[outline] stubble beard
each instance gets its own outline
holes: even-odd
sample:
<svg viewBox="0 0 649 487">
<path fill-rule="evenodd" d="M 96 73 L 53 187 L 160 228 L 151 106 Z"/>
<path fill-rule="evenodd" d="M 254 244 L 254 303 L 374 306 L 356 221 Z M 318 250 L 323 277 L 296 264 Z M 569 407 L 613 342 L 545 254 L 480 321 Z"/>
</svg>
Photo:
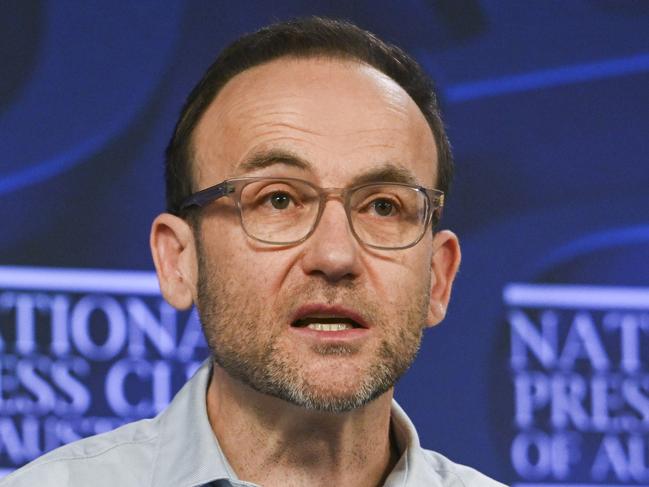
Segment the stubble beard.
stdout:
<svg viewBox="0 0 649 487">
<path fill-rule="evenodd" d="M 424 284 L 398 314 L 403 318 L 398 323 L 381 321 L 382 314 L 379 306 L 363 299 L 353 283 L 330 285 L 315 280 L 301 289 L 293 289 L 283 295 L 290 297 L 280 303 L 280 298 L 267 307 L 248 292 L 245 285 L 235 276 L 227 276 L 217 270 L 217 266 L 209 264 L 199 248 L 198 307 L 201 324 L 214 360 L 228 375 L 261 393 L 276 397 L 298 406 L 317 411 L 336 413 L 347 412 L 364 406 L 390 389 L 412 364 L 419 349 L 429 300 L 428 294 L 429 282 Z M 344 302 L 374 320 L 373 325 L 383 336 L 376 351 L 360 377 L 350 383 L 328 387 L 320 381 L 310 380 L 299 360 L 281 347 L 282 337 L 290 323 L 282 323 L 282 317 L 272 314 L 274 310 L 284 312 L 283 321 L 287 320 L 289 310 L 295 310 L 302 303 L 318 299 L 330 304 Z M 360 352 L 357 346 L 330 344 L 313 347 L 312 351 L 325 360 L 328 356 L 333 360 L 351 357 Z"/>
</svg>

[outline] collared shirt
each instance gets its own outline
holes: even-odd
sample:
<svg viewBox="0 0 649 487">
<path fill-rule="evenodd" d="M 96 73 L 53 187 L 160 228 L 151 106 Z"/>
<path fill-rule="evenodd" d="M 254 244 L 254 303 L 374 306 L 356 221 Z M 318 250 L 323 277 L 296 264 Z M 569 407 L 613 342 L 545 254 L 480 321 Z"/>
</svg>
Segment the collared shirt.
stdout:
<svg viewBox="0 0 649 487">
<path fill-rule="evenodd" d="M 177 394 L 167 409 L 153 419 L 140 420 L 123 426 L 113 431 L 81 440 L 59 448 L 39 458 L 0 481 L 0 487 L 52 486 L 85 487 L 89 485 L 96 487 L 227 487 L 256 486 L 251 483 L 239 480 L 226 459 L 211 428 L 207 414 L 205 396 L 211 373 L 210 365 L 208 360 Z M 504 487 L 471 468 L 456 464 L 439 454 L 421 448 L 417 434 L 411 421 L 395 402 L 392 407 L 391 422 L 401 454 L 401 458 L 383 485 L 390 487 L 438 486 L 442 487 Z"/>
</svg>

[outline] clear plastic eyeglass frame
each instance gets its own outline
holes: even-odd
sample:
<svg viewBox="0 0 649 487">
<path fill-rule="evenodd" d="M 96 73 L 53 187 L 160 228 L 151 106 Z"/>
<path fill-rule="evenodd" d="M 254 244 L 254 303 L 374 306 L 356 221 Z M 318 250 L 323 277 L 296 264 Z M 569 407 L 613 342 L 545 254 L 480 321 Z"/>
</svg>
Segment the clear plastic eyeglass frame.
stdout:
<svg viewBox="0 0 649 487">
<path fill-rule="evenodd" d="M 230 179 L 192 194 L 183 201 L 180 206 L 180 214 L 185 214 L 190 210 L 197 207 L 201 208 L 225 196 L 230 197 L 235 203 L 238 211 L 240 223 L 243 229 L 248 236 L 263 243 L 280 246 L 295 245 L 308 239 L 317 227 L 328 199 L 333 197 L 341 200 L 344 206 L 349 226 L 354 237 L 362 244 L 372 248 L 387 250 L 396 250 L 409 248 L 417 244 L 423 237 L 428 227 L 438 223 L 444 203 L 444 195 L 442 191 L 409 184 L 393 182 L 373 182 L 347 188 L 322 188 L 302 179 L 292 178 L 258 177 L 241 177 Z M 273 184 L 302 185 L 311 189 L 318 198 L 318 207 L 312 219 L 309 229 L 301 237 L 285 241 L 277 241 L 261 238 L 249 230 L 244 218 L 241 197 L 244 188 L 250 184 L 259 182 Z M 352 198 L 359 191 L 370 189 L 373 187 L 396 187 L 411 190 L 417 194 L 417 198 L 423 198 L 424 213 L 418 224 L 418 232 L 412 235 L 408 240 L 397 245 L 382 245 L 366 241 L 359 234 L 356 230 L 352 213 Z"/>
</svg>

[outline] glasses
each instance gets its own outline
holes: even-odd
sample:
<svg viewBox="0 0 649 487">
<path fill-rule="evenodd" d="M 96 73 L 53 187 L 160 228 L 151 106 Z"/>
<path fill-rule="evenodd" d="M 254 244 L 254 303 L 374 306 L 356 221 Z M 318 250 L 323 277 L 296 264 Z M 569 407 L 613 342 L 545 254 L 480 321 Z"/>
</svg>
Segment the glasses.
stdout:
<svg viewBox="0 0 649 487">
<path fill-rule="evenodd" d="M 364 184 L 348 188 L 321 188 L 307 181 L 293 178 L 241 177 L 226 180 L 216 185 L 192 194 L 181 203 L 181 213 L 193 207 L 203 207 L 225 196 L 231 198 L 238 208 L 241 225 L 248 236 L 261 242 L 274 245 L 288 245 L 303 242 L 314 232 L 328 199 L 333 196 L 343 201 L 350 228 L 356 239 L 363 244 L 376 249 L 405 249 L 413 246 L 420 241 L 429 225 L 439 222 L 444 201 L 444 192 L 414 185 L 388 182 Z"/>
</svg>

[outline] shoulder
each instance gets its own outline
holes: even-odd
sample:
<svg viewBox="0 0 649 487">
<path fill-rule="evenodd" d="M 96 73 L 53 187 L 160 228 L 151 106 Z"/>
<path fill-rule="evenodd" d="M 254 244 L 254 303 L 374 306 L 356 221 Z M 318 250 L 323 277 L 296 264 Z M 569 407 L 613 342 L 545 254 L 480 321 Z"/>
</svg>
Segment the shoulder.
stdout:
<svg viewBox="0 0 649 487">
<path fill-rule="evenodd" d="M 158 434 L 157 419 L 130 423 L 110 432 L 86 438 L 69 444 L 52 451 L 17 470 L 0 481 L 0 487 L 17 487 L 37 485 L 42 486 L 58 486 L 65 485 L 71 487 L 93 485 L 97 487 L 105 485 L 136 486 L 146 485 L 151 474 L 151 468 L 156 456 Z"/>
<path fill-rule="evenodd" d="M 440 478 L 442 484 L 446 487 L 505 487 L 505 485 L 485 475 L 473 468 L 453 462 L 439 453 L 429 450 L 422 450 L 424 456 L 429 466 L 434 469 L 437 474 Z"/>
</svg>

